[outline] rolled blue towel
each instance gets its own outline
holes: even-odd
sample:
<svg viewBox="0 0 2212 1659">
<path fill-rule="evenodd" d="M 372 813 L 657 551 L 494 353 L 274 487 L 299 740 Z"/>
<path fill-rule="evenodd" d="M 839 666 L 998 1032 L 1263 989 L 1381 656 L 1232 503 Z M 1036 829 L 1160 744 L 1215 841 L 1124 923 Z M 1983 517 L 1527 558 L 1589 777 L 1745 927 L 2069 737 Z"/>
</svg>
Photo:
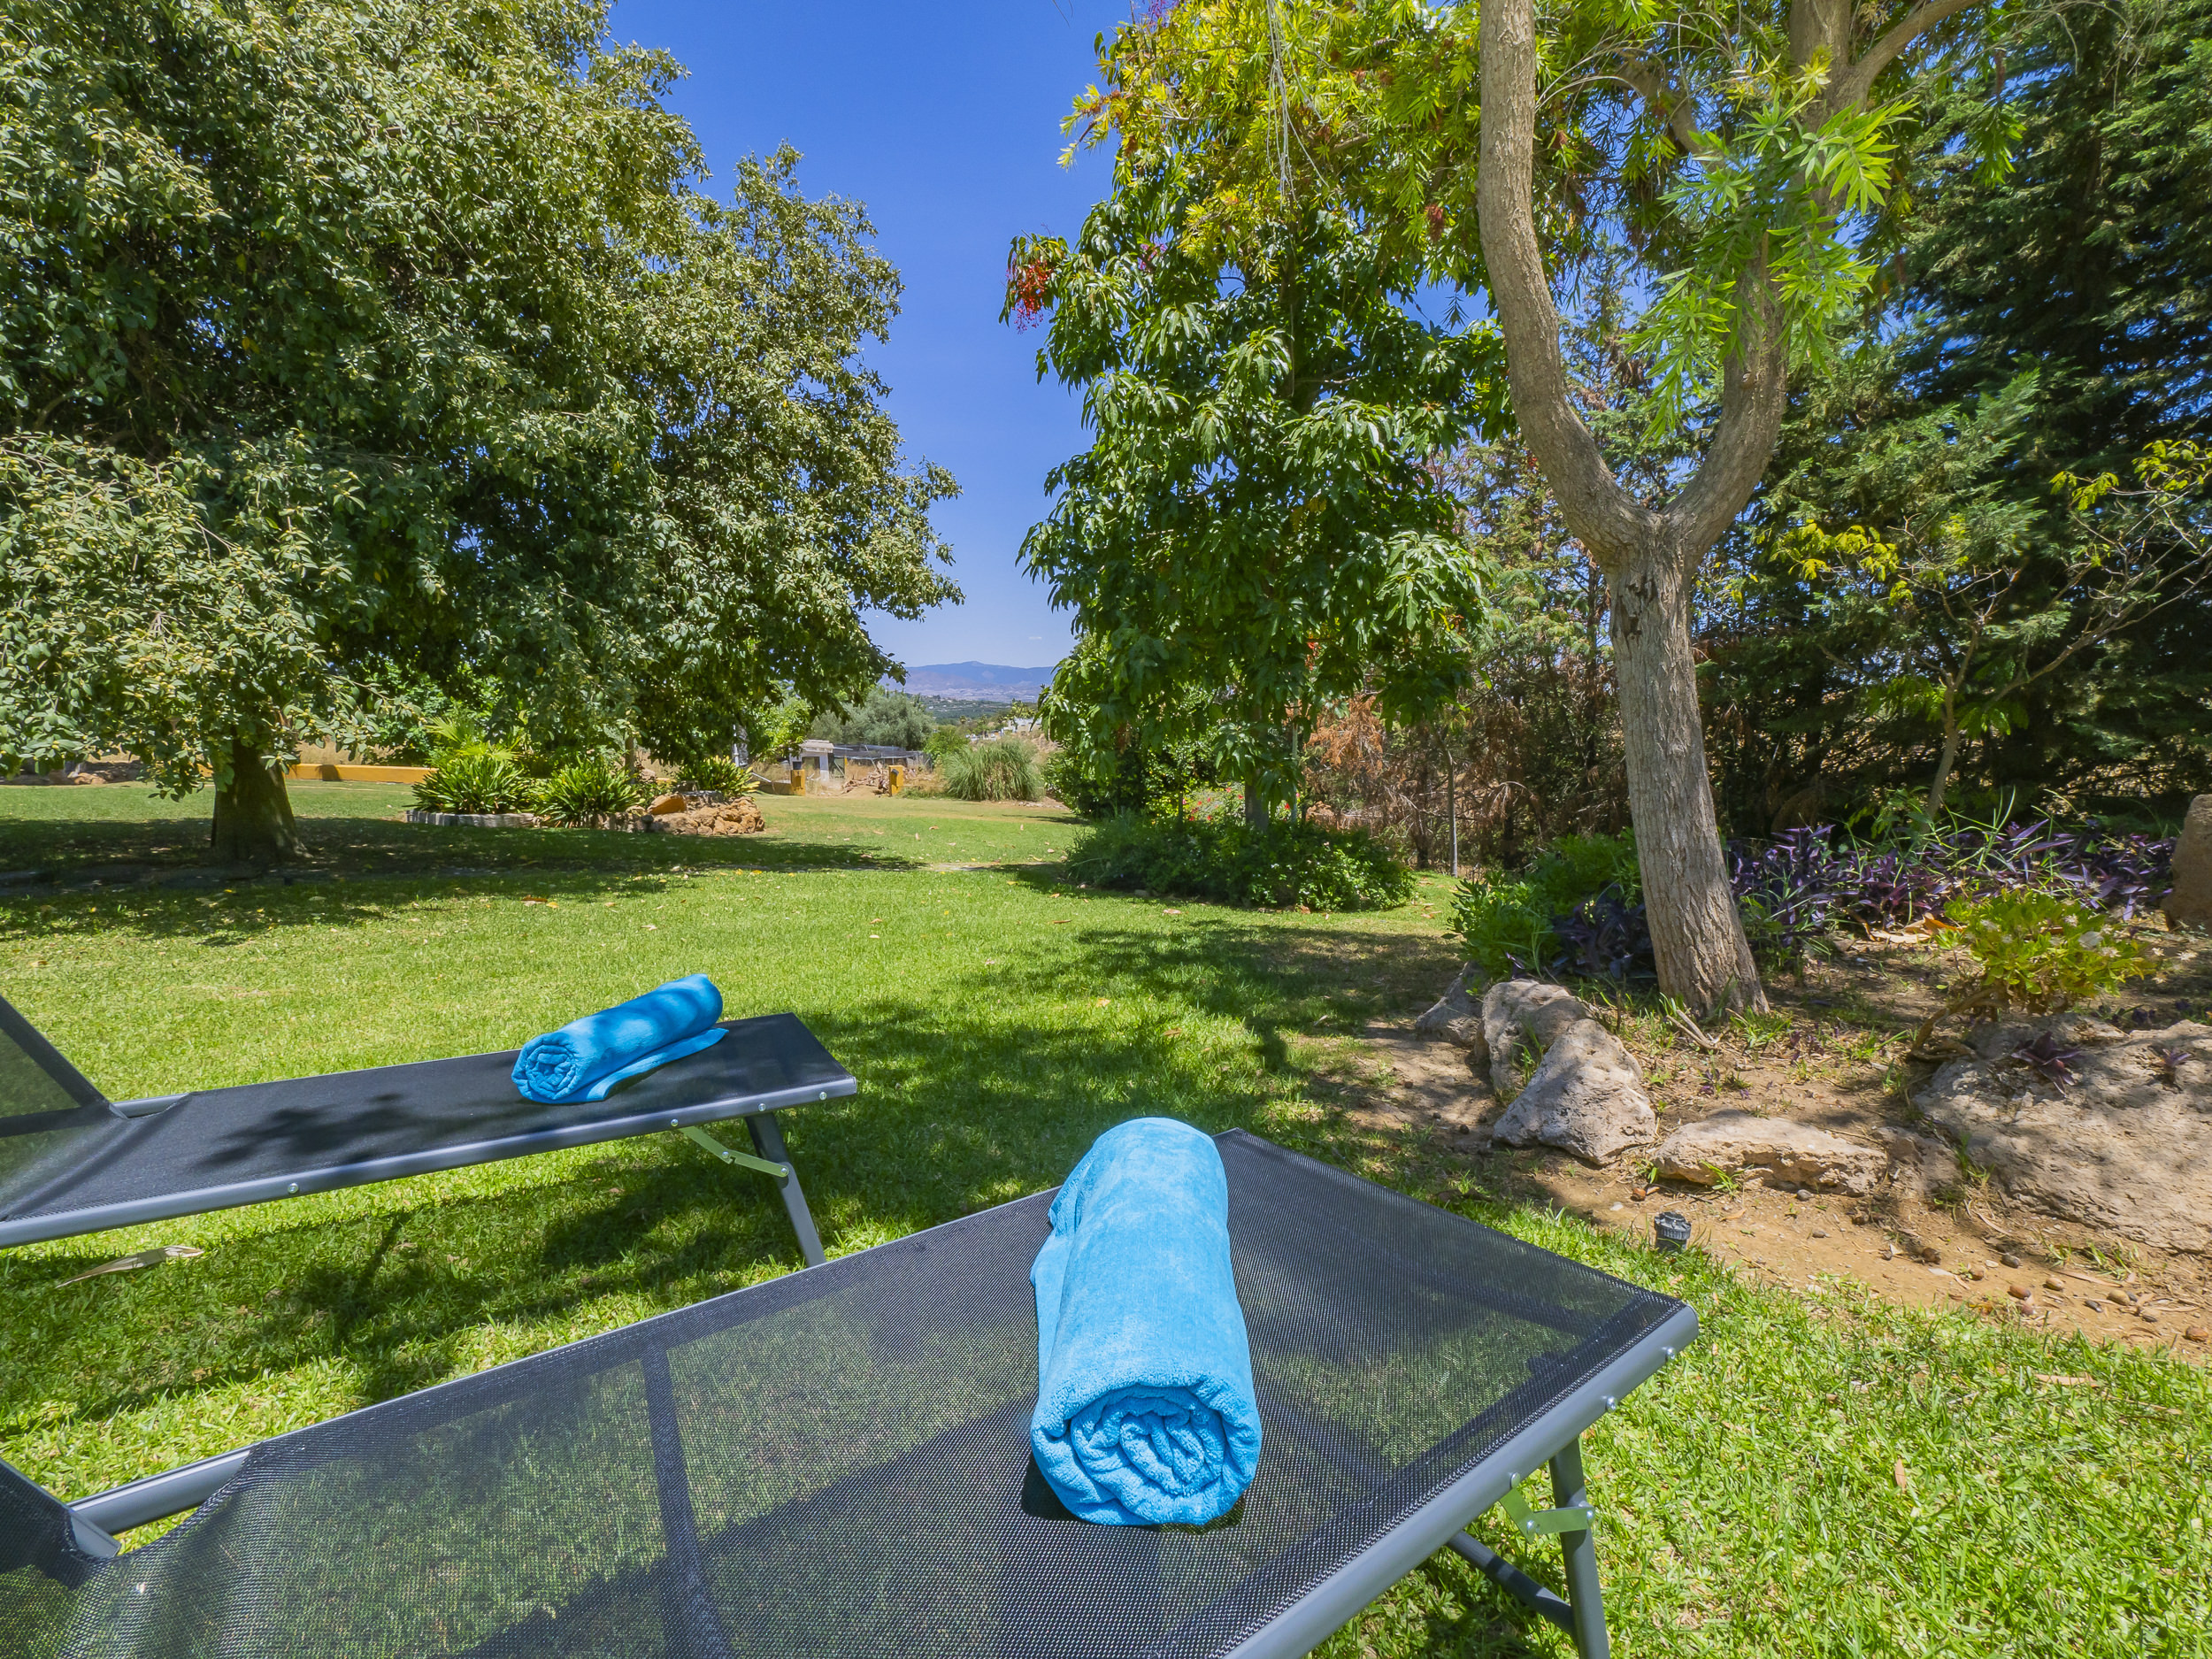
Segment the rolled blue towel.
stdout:
<svg viewBox="0 0 2212 1659">
<path fill-rule="evenodd" d="M 1231 1267 L 1225 1171 L 1210 1138 L 1177 1120 L 1146 1118 L 1121 1125 L 1099 1138 L 1067 1179 L 1051 1207 L 1052 1233 L 1032 1264 L 1039 1329 L 1039 1397 L 1030 1430 L 1037 1467 L 1071 1512 L 1086 1520 L 1116 1525 L 1206 1524 L 1231 1509 L 1252 1478 L 1262 1442 L 1247 1333 Z"/>
<path fill-rule="evenodd" d="M 727 1033 L 717 1025 L 724 1006 L 718 988 L 703 973 L 667 982 L 649 993 L 531 1040 L 519 1052 L 511 1074 L 517 1088 L 527 1098 L 549 1104 L 603 1099 L 616 1083 L 714 1044 Z"/>
</svg>

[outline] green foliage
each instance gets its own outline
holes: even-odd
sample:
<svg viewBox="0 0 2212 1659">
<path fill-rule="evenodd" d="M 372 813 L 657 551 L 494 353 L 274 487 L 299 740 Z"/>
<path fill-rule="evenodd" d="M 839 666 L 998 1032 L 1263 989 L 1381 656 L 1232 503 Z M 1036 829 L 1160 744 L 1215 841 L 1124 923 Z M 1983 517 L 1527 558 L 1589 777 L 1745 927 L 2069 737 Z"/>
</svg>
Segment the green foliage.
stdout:
<svg viewBox="0 0 2212 1659">
<path fill-rule="evenodd" d="M 833 721 L 833 729 L 824 733 L 818 723 L 816 733 L 847 745 L 891 747 L 911 750 L 923 749 L 938 726 L 934 717 L 919 697 L 881 684 L 872 687 L 859 706 L 848 716 Z"/>
<path fill-rule="evenodd" d="M 1087 743 L 1088 731 L 1078 726 L 1075 741 L 1063 743 L 1045 763 L 1045 781 L 1048 793 L 1084 818 L 1100 818 L 1126 812 L 1173 812 L 1203 777 L 1202 769 L 1178 758 L 1174 750 L 1142 748 L 1132 743 L 1118 750 L 1098 750 Z"/>
<path fill-rule="evenodd" d="M 2012 788 L 2060 813 L 2160 796 L 2177 802 L 2212 786 L 2212 677 L 2201 643 L 2212 628 L 2212 595 L 2187 572 L 2189 536 L 2203 549 L 2205 505 L 2159 525 L 2154 501 L 2076 503 L 2051 488 L 2061 470 L 2128 480 L 2162 440 L 2207 438 L 2204 365 L 2212 362 L 2212 243 L 2196 231 L 2193 182 L 2212 169 L 2212 0 L 2130 4 L 2026 14 L 2008 65 L 2002 103 L 2020 133 L 2009 173 L 1988 175 L 1949 147 L 1983 101 L 1940 104 L 1915 142 L 1936 184 L 1895 227 L 1886 307 L 1867 318 L 1868 341 L 1799 392 L 1763 498 L 1755 505 L 1705 634 L 1716 664 L 1709 708 L 1724 814 L 1746 833 L 1846 817 L 1894 789 L 1929 795 L 1949 737 L 1960 797 L 1981 808 Z M 1774 557 L 1794 533 L 1824 570 Z M 1831 536 L 1831 557 L 1801 526 Z"/>
<path fill-rule="evenodd" d="M 1240 246 L 1195 231 L 1187 216 L 1219 158 L 1200 135 L 1141 168 L 1118 164 L 1112 196 L 1091 211 L 1073 244 L 1030 238 L 1015 246 L 1009 314 L 1052 313 L 1038 370 L 1081 388 L 1093 445 L 1050 475 L 1058 502 L 1024 541 L 1023 562 L 1075 616 L 1079 648 L 1055 675 L 1046 715 L 1060 742 L 1086 727 L 1093 751 L 1173 746 L 1280 800 L 1298 783 L 1294 731 L 1321 700 L 1372 689 L 1392 711 L 1427 705 L 1466 676 L 1461 620 L 1481 602 L 1474 566 L 1454 531 L 1455 504 L 1425 464 L 1437 452 L 1504 419 L 1501 350 L 1485 326 L 1457 332 L 1418 319 L 1411 303 L 1417 275 L 1351 212 L 1316 205 L 1253 227 Z"/>
<path fill-rule="evenodd" d="M 2123 987 L 2129 980 L 2152 973 L 2155 966 L 2141 945 L 2112 919 L 2054 894 L 2023 888 L 1947 905 L 1945 913 L 1960 929 L 1960 940 L 1982 968 L 1979 979 L 1951 995 L 1944 1011 L 1992 1019 L 2012 1009 L 2038 1013 L 2058 1012 Z"/>
<path fill-rule="evenodd" d="M 533 803 L 534 787 L 508 755 L 483 749 L 457 751 L 443 756 L 429 777 L 414 786 L 414 798 L 419 806 L 433 811 L 472 814 L 489 814 L 526 810 Z"/>
<path fill-rule="evenodd" d="M 599 818 L 634 812 L 646 804 L 651 791 L 634 772 L 603 755 L 594 754 L 557 768 L 535 787 L 531 806 L 545 822 L 557 826 L 583 826 Z"/>
<path fill-rule="evenodd" d="M 480 676 L 546 733 L 596 733 L 613 721 L 671 758 L 728 746 L 736 713 L 785 683 L 812 698 L 849 694 L 892 666 L 860 626 L 864 607 L 910 616 L 949 595 L 926 511 L 954 487 L 940 470 L 901 471 L 896 434 L 860 355 L 892 317 L 898 283 L 856 206 L 798 196 L 791 152 L 741 164 L 718 199 L 702 191 L 698 146 L 662 98 L 680 71 L 664 53 L 610 46 L 599 0 L 524 0 L 425 11 L 325 0 L 176 5 L 117 0 L 10 0 L 0 49 L 0 751 L 42 758 L 122 747 L 173 792 L 233 766 L 233 743 L 276 757 L 303 732 L 344 732 L 380 678 L 456 687 Z"/>
<path fill-rule="evenodd" d="M 787 693 L 774 702 L 765 703 L 745 717 L 743 724 L 751 757 L 764 764 L 779 760 L 795 748 L 807 734 L 814 715 L 803 699 Z"/>
<path fill-rule="evenodd" d="M 1460 881 L 1454 895 L 1452 931 L 1462 939 L 1467 958 L 1492 979 L 1534 971 L 1553 961 L 1563 948 L 1551 924 L 1610 887 L 1617 890 L 1625 904 L 1634 904 L 1640 893 L 1640 879 L 1632 832 L 1614 835 L 1566 835 L 1539 855 L 1521 874 L 1486 872 Z"/>
<path fill-rule="evenodd" d="M 1317 912 L 1385 909 L 1403 903 L 1412 893 L 1413 876 L 1383 845 L 1363 831 L 1329 831 L 1308 821 L 1273 816 L 1256 828 L 1237 814 L 1193 819 L 1156 819 L 1125 812 L 1094 826 L 1068 856 L 1070 874 L 1094 886 L 1187 895 L 1248 907 L 1305 908 Z"/>
<path fill-rule="evenodd" d="M 935 769 L 944 794 L 956 799 L 969 801 L 1033 801 L 1043 794 L 1043 779 L 1033 746 L 1017 738 L 1010 737 L 963 745 L 941 756 Z"/>
<path fill-rule="evenodd" d="M 678 781 L 685 788 L 714 792 L 733 796 L 757 792 L 760 782 L 749 767 L 741 766 L 725 755 L 707 755 L 688 762 L 679 770 Z"/>
</svg>

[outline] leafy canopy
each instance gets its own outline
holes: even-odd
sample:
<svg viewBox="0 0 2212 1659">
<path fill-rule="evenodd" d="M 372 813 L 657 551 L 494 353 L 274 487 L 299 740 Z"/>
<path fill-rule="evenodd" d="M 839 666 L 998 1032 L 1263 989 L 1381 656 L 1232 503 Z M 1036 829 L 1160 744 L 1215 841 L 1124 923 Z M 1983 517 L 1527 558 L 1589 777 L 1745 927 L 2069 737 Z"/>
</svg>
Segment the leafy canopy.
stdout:
<svg viewBox="0 0 2212 1659">
<path fill-rule="evenodd" d="M 604 46 L 606 8 L 589 0 L 511 0 L 429 10 L 393 1 L 0 0 L 0 752 L 40 760 L 118 746 L 141 754 L 169 788 L 230 769 L 235 748 L 273 756 L 304 732 L 352 729 L 366 684 L 495 682 L 546 733 L 625 726 L 671 758 L 726 745 L 744 708 L 781 681 L 821 698 L 870 684 L 889 665 L 858 623 L 867 604 L 906 616 L 949 595 L 926 511 L 953 486 L 939 470 L 901 471 L 897 435 L 856 353 L 894 315 L 898 285 L 856 207 L 797 197 L 789 153 L 741 166 L 726 206 L 701 193 L 697 146 L 661 98 L 680 71 L 664 54 Z"/>
<path fill-rule="evenodd" d="M 1412 268 L 1352 211 L 1298 208 L 1227 234 L 1196 216 L 1213 196 L 1215 156 L 1199 131 L 1187 149 L 1140 167 L 1118 164 L 1112 196 L 1091 212 L 1074 244 L 1025 239 L 1013 251 L 1008 314 L 1052 313 L 1038 370 L 1083 388 L 1093 445 L 1049 476 L 1059 500 L 1024 543 L 1024 561 L 1076 615 L 1079 648 L 1056 678 L 1048 704 L 1056 732 L 1088 727 L 1095 752 L 1198 744 L 1222 770 L 1279 798 L 1294 787 L 1295 764 L 1285 730 L 1310 720 L 1321 702 L 1372 686 L 1394 709 L 1423 706 L 1465 674 L 1464 626 L 1480 602 L 1478 572 L 1455 534 L 1455 505 L 1428 463 L 1467 435 L 1503 419 L 1495 336 L 1484 328 L 1454 331 L 1417 315 Z"/>
</svg>

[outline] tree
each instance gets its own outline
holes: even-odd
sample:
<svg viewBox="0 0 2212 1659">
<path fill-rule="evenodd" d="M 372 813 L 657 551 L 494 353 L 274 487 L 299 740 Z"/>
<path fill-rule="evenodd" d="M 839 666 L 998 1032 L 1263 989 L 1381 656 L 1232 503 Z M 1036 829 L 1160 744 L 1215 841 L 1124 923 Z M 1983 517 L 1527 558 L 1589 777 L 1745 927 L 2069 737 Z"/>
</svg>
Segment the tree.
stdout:
<svg viewBox="0 0 2212 1659">
<path fill-rule="evenodd" d="M 1477 204 L 1486 275 L 1505 337 L 1515 413 L 1570 526 L 1608 578 L 1632 813 L 1662 987 L 1700 1006 L 1764 1002 L 1719 845 L 1689 636 L 1695 582 L 1710 550 L 1749 501 L 1781 432 L 1791 362 L 1821 356 L 1826 328 L 1863 290 L 1871 273 L 1855 257 L 1843 221 L 1880 206 L 1890 187 L 1888 129 L 1902 112 L 1894 100 L 1912 54 L 1972 0 L 1933 0 L 1863 11 L 1847 0 L 1795 0 L 1785 9 L 1688 14 L 1662 28 L 1632 15 L 1594 40 L 1576 40 L 1635 100 L 1619 149 L 1624 162 L 1640 167 L 1655 145 L 1673 147 L 1685 167 L 1671 200 L 1683 223 L 1674 245 L 1683 255 L 1648 322 L 1678 410 L 1686 414 L 1717 390 L 1703 459 L 1662 505 L 1647 505 L 1622 487 L 1578 411 L 1558 344 L 1560 326 L 1538 232 L 1535 125 L 1540 48 L 1533 0 L 1489 0 L 1479 19 L 1481 120 Z"/>
<path fill-rule="evenodd" d="M 936 727 L 936 720 L 920 698 L 880 684 L 871 687 L 857 707 L 847 717 L 826 716 L 816 722 L 816 733 L 849 745 L 890 747 L 911 750 L 923 749 Z"/>
<path fill-rule="evenodd" d="M 1981 117 L 1978 96 L 1935 107 L 1911 141 L 1935 184 L 1896 227 L 1860 342 L 1799 386 L 1769 479 L 1725 553 L 1731 569 L 1699 642 L 1715 660 L 1708 733 L 1725 731 L 1720 769 L 1736 820 L 1763 827 L 1866 808 L 1876 795 L 1944 780 L 1985 805 L 2011 794 L 2061 812 L 2124 797 L 2185 797 L 2212 785 L 2211 595 L 2184 585 L 2165 601 L 2115 614 L 2112 565 L 2088 564 L 2096 534 L 2050 482 L 2060 471 L 2128 475 L 2151 443 L 2212 437 L 2205 365 L 2212 362 L 2212 244 L 2193 231 L 2197 185 L 2212 164 L 2212 3 L 2163 0 L 2035 13 L 2009 43 L 2001 102 L 2017 134 L 2009 172 L 1987 174 L 1955 149 L 1961 128 Z M 1993 664 L 1921 589 L 1913 604 L 1892 603 L 1833 566 L 1801 582 L 1778 546 L 1800 524 L 1832 534 L 1856 528 L 1915 562 L 1938 536 L 1960 553 L 1976 541 L 1985 601 L 2001 601 L 1979 626 L 2010 634 L 2023 680 L 2001 699 L 1977 690 Z M 2175 578 L 2187 570 L 2186 546 L 2177 540 L 2140 553 Z"/>
<path fill-rule="evenodd" d="M 868 603 L 906 616 L 948 595 L 926 511 L 952 484 L 934 468 L 902 474 L 878 383 L 853 359 L 895 310 L 896 280 L 852 206 L 796 198 L 789 154 L 741 168 L 731 207 L 699 194 L 696 145 L 659 99 L 679 70 L 664 54 L 604 48 L 605 7 L 590 0 L 508 0 L 458 10 L 380 4 L 8 0 L 0 56 L 0 751 L 20 761 L 121 746 L 177 794 L 214 776 L 218 856 L 272 859 L 296 849 L 279 766 L 300 734 L 357 726 L 364 683 L 493 679 L 546 734 L 624 726 L 672 759 L 720 747 L 780 679 L 820 698 L 856 691 L 890 667 L 857 621 Z"/>
<path fill-rule="evenodd" d="M 1076 615 L 1079 647 L 1055 676 L 1047 710 L 1056 732 L 1101 758 L 1129 749 L 1187 754 L 1245 783 L 1248 812 L 1292 795 L 1302 774 L 1298 735 L 1326 700 L 1371 687 L 1391 710 L 1424 707 L 1466 674 L 1463 624 L 1479 599 L 1471 563 L 1454 533 L 1455 504 L 1426 463 L 1498 415 L 1492 339 L 1480 329 L 1454 333 L 1413 314 L 1408 263 L 1392 258 L 1354 214 L 1339 208 L 1304 208 L 1229 235 L 1192 216 L 1211 190 L 1203 141 L 1117 167 L 1114 193 L 1090 214 L 1073 245 L 1040 238 L 1015 243 L 1006 314 L 1019 321 L 1052 312 L 1038 371 L 1082 387 L 1093 446 L 1049 476 L 1060 499 L 1024 541 L 1024 561 Z"/>
</svg>

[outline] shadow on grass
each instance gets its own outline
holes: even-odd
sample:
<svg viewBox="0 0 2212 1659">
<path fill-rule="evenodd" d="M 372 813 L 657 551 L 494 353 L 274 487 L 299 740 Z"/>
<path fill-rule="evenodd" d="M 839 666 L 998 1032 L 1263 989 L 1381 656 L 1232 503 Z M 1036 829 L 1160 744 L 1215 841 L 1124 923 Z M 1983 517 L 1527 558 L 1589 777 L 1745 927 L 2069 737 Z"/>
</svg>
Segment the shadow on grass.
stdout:
<svg viewBox="0 0 2212 1659">
<path fill-rule="evenodd" d="M 529 1348 L 695 1301 L 799 1263 L 795 1240 L 771 1184 L 727 1171 L 672 1136 L 603 1144 L 578 1173 L 540 1185 L 519 1163 L 510 1190 L 442 1199 L 437 1175 L 380 1189 L 405 1209 L 211 1241 L 205 1257 L 138 1273 L 58 1284 L 118 1253 L 110 1240 L 33 1258 L 0 1258 L 9 1356 L 0 1366 L 0 1424 L 56 1399 L 81 1424 L 336 1360 L 355 1398 L 388 1399 L 467 1369 L 471 1338 L 493 1323 Z M 1361 1127 L 1306 1097 L 1307 1072 L 1287 1035 L 1314 1019 L 1320 993 L 1351 973 L 1432 979 L 1441 942 L 1244 924 L 1232 917 L 1165 936 L 1111 926 L 1087 929 L 1057 960 L 984 973 L 926 999 L 884 999 L 845 1011 L 808 1013 L 809 1024 L 862 1082 L 856 1098 L 784 1112 L 784 1129 L 828 1248 L 841 1254 L 1055 1185 L 1103 1130 L 1137 1115 L 1172 1115 L 1211 1132 L 1238 1126 L 1426 1196 L 1441 1195 L 1440 1154 L 1410 1138 Z M 1123 1025 L 1094 1018 L 1095 987 L 1151 1011 Z M 1202 1043 L 1171 1033 L 1210 1018 L 1235 1022 Z M 622 1298 L 614 1317 L 594 1317 L 590 1303 Z"/>
<path fill-rule="evenodd" d="M 45 886 L 201 888 L 251 884 L 256 890 L 327 882 L 341 877 L 430 877 L 595 870 L 611 873 L 722 867 L 819 868 L 909 870 L 924 867 L 923 861 L 888 849 L 858 849 L 849 842 L 785 833 L 731 837 L 636 833 L 585 829 L 480 830 L 408 824 L 386 816 L 342 813 L 300 818 L 307 846 L 299 859 L 273 871 L 218 867 L 209 858 L 206 816 L 180 810 L 176 816 L 137 819 L 0 818 L 0 869 L 37 873 Z"/>
</svg>

